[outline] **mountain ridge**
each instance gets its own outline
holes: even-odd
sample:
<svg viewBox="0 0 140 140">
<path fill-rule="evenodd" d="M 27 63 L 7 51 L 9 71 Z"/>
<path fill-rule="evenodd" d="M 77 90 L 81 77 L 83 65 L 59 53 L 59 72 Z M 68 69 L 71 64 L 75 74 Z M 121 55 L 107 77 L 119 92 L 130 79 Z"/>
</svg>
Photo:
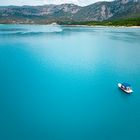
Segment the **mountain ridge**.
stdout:
<svg viewBox="0 0 140 140">
<path fill-rule="evenodd" d="M 99 2 L 86 6 L 80 6 L 73 4 L 63 4 L 57 5 L 51 4 L 47 5 L 31 6 L 27 5 L 21 6 L 0 6 L 0 23 L 16 23 L 43 24 L 48 24 L 54 22 L 66 22 L 73 21 L 77 22 L 94 21 L 102 21 L 118 19 L 136 18 L 140 18 L 140 0 L 116 0 L 111 2 L 105 1 Z"/>
</svg>

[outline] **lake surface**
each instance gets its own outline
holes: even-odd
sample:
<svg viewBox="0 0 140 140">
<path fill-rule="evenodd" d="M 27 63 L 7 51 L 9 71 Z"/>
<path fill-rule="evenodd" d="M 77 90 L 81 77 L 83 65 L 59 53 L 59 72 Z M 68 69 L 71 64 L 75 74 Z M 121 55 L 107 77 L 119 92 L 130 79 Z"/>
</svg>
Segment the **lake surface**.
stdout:
<svg viewBox="0 0 140 140">
<path fill-rule="evenodd" d="M 92 28 L 88 27 L 70 27 L 55 25 L 57 26 L 29 25 L 0 25 L 0 140 L 140 140 L 140 28 L 124 28 L 96 27 Z M 133 86 L 134 93 L 129 96 L 118 89 L 117 84 L 119 82 L 128 82 Z"/>
</svg>

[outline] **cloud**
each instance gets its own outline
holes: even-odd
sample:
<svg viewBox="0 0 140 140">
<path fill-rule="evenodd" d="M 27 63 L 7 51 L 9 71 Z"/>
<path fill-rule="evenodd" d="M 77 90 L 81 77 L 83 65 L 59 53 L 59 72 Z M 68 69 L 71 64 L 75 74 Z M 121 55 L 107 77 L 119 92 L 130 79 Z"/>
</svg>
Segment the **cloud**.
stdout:
<svg viewBox="0 0 140 140">
<path fill-rule="evenodd" d="M 79 4 L 79 0 L 43 0 L 44 3 L 53 4 L 57 4 L 68 3 L 72 3 Z"/>
<path fill-rule="evenodd" d="M 99 1 L 104 1 L 102 0 L 44 0 L 44 3 L 55 4 L 69 3 L 70 3 L 81 5 L 85 5 L 92 4 Z"/>
<path fill-rule="evenodd" d="M 88 5 L 94 3 L 98 1 L 105 1 L 103 0 L 7 0 L 3 1 L 1 0 L 0 5 L 37 5 L 52 4 L 58 4 L 67 3 L 71 3 L 79 5 Z"/>
</svg>

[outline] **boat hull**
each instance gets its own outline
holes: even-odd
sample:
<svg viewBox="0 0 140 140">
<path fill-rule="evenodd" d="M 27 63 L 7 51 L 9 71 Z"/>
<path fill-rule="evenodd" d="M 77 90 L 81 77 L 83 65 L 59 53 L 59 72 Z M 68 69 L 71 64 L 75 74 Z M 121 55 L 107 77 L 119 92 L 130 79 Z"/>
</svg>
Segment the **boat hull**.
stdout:
<svg viewBox="0 0 140 140">
<path fill-rule="evenodd" d="M 134 91 L 132 89 L 128 90 L 126 90 L 122 88 L 122 84 L 120 83 L 118 83 L 118 87 L 123 91 L 128 94 L 130 94 Z"/>
</svg>

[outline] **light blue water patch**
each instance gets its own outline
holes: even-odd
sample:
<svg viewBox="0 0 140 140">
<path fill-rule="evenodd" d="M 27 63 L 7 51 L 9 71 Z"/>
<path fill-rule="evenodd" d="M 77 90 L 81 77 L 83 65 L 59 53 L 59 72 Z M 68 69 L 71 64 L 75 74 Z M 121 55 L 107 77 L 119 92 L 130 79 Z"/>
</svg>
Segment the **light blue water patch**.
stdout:
<svg viewBox="0 0 140 140">
<path fill-rule="evenodd" d="M 133 28 L 89 27 L 71 27 L 55 25 L 0 25 L 0 140 L 140 140 L 140 110 L 140 60 L 140 28 Z M 133 86 L 134 93 L 129 96 L 118 89 L 117 84 L 119 82 L 128 82 Z"/>
<path fill-rule="evenodd" d="M 58 32 L 62 32 L 62 29 L 60 25 L 26 25 L 26 27 L 22 25 L 15 25 L 17 24 L 13 25 L 5 25 L 8 27 L 4 27 L 6 26 L 1 24 L 0 27 L 0 35 L 9 34 L 9 35 L 18 34 L 18 35 L 20 34 L 22 35 L 32 33 L 32 34 L 35 33 L 33 34 L 42 33 L 47 33 Z"/>
</svg>

